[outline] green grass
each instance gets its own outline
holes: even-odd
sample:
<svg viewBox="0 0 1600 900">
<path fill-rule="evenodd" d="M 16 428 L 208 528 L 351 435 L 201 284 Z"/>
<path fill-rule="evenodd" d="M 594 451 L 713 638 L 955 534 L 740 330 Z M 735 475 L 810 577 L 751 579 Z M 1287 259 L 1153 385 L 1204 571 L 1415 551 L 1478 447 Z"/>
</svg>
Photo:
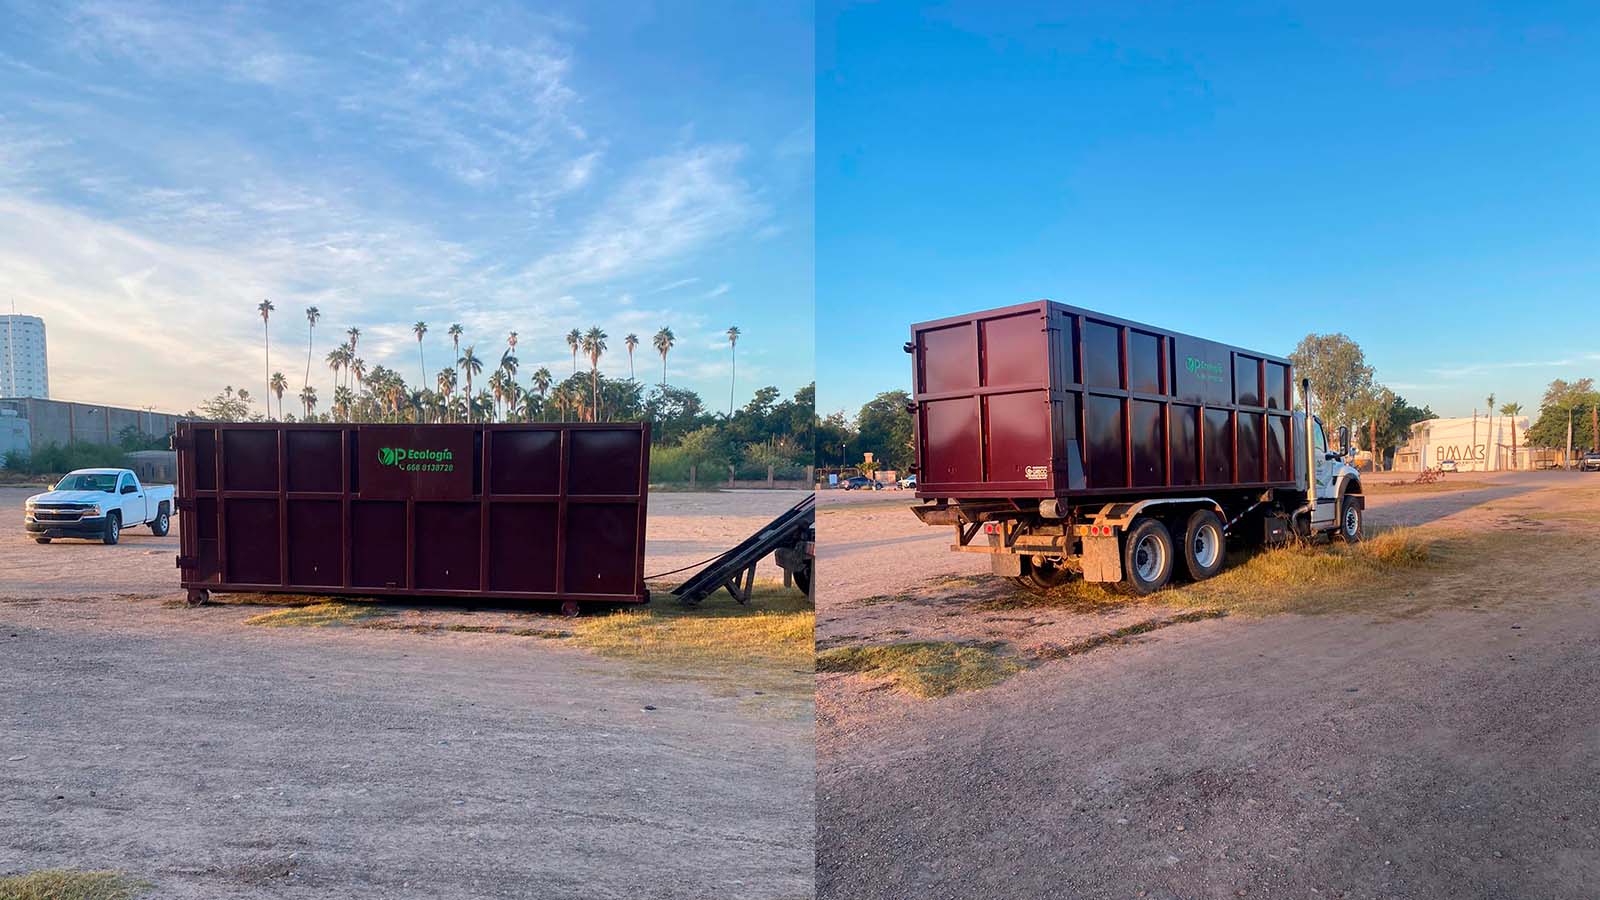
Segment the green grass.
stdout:
<svg viewBox="0 0 1600 900">
<path fill-rule="evenodd" d="M 816 654 L 816 667 L 819 672 L 855 673 L 885 680 L 901 690 L 921 698 L 938 698 L 965 691 L 980 690 L 999 684 L 1026 667 L 1024 663 L 1003 654 L 1003 645 L 995 643 L 958 643 L 946 641 L 918 641 L 836 648 Z"/>
<path fill-rule="evenodd" d="M 244 624 L 271 627 L 318 627 L 358 625 L 377 618 L 392 616 L 392 612 L 372 604 L 334 601 L 309 604 L 257 615 L 244 620 Z"/>
<path fill-rule="evenodd" d="M 0 900 L 131 900 L 150 891 L 153 886 L 146 882 L 111 871 L 82 871 L 63 869 L 54 869 L 0 878 Z"/>
</svg>

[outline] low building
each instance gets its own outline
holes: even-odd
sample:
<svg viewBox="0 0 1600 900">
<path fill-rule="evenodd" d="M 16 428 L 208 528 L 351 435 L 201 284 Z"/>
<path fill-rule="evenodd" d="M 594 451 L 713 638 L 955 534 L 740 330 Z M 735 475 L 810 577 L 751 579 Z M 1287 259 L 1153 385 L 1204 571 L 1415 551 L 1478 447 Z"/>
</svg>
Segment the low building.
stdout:
<svg viewBox="0 0 1600 900">
<path fill-rule="evenodd" d="M 1521 442 L 1530 422 L 1527 416 L 1472 417 L 1428 419 L 1413 425 L 1410 438 L 1395 454 L 1395 469 L 1399 471 L 1420 471 L 1425 468 L 1436 468 L 1446 460 L 1453 460 L 1460 471 L 1493 471 L 1513 469 L 1529 469 L 1533 467 L 1532 452 Z"/>
<path fill-rule="evenodd" d="M 150 438 L 160 439 L 172 433 L 182 416 L 145 410 L 123 408 L 105 405 L 41 399 L 25 398 L 0 398 L 0 421 L 11 420 L 10 431 L 25 434 L 30 452 L 53 444 L 65 446 L 74 443 L 117 444 L 124 430 L 131 429 Z"/>
</svg>

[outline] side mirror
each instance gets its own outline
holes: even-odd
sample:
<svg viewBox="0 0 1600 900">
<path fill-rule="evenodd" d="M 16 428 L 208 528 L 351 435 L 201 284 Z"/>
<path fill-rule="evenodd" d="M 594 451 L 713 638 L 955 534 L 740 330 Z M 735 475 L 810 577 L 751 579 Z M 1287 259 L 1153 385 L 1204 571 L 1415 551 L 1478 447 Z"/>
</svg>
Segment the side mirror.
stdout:
<svg viewBox="0 0 1600 900">
<path fill-rule="evenodd" d="M 1348 426 L 1340 426 L 1338 432 L 1340 447 L 1340 455 L 1346 457 L 1350 455 L 1350 432 Z"/>
<path fill-rule="evenodd" d="M 121 489 L 121 493 L 126 494 L 136 493 L 137 489 L 136 485 L 129 484 L 123 486 Z"/>
</svg>

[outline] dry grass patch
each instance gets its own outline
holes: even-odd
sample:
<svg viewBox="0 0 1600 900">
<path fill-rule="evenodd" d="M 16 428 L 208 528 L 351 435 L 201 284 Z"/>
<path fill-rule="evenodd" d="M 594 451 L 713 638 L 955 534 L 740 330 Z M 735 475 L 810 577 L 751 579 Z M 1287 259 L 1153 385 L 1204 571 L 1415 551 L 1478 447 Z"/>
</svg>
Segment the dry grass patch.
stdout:
<svg viewBox="0 0 1600 900">
<path fill-rule="evenodd" d="M 132 900 L 145 894 L 153 888 L 152 884 L 112 871 L 82 871 L 63 869 L 54 869 L 0 878 L 0 900 Z"/>
<path fill-rule="evenodd" d="M 271 627 L 319 627 L 360 625 L 374 619 L 391 616 L 392 612 L 372 604 L 335 601 L 309 604 L 257 615 L 244 620 L 244 624 Z"/>
<path fill-rule="evenodd" d="M 853 673 L 884 680 L 899 689 L 921 698 L 937 698 L 964 691 L 980 690 L 999 684 L 1026 667 L 1024 663 L 1003 653 L 1004 644 L 994 643 L 960 643 L 945 641 L 918 641 L 836 648 L 816 655 L 816 667 L 819 672 Z"/>
<path fill-rule="evenodd" d="M 1478 561 L 1485 538 L 1423 531 L 1416 528 L 1397 528 L 1376 532 L 1360 544 L 1298 542 L 1278 547 L 1230 554 L 1228 566 L 1214 578 L 1198 583 L 1180 583 L 1146 597 L 1131 597 L 1111 586 L 1075 580 L 1041 597 L 995 579 L 991 595 L 979 599 L 978 608 L 999 609 L 1049 607 L 1078 612 L 1106 611 L 1135 604 L 1213 609 L 1257 615 L 1288 611 L 1312 613 L 1356 608 L 1381 592 L 1399 596 L 1424 573 L 1449 565 L 1467 565 Z"/>
<path fill-rule="evenodd" d="M 1409 480 L 1363 480 L 1362 489 L 1366 494 L 1414 493 L 1438 493 L 1489 488 L 1504 486 L 1489 482 L 1467 480 L 1459 481 L 1447 479 L 1420 485 Z"/>
<path fill-rule="evenodd" d="M 722 591 L 696 606 L 683 606 L 663 590 L 649 606 L 619 610 L 605 615 L 580 617 L 572 623 L 570 642 L 600 656 L 627 661 L 654 674 L 725 683 L 758 683 L 789 693 L 810 693 L 814 654 L 815 610 L 809 598 L 774 581 L 757 583 L 749 605 L 740 605 Z"/>
</svg>

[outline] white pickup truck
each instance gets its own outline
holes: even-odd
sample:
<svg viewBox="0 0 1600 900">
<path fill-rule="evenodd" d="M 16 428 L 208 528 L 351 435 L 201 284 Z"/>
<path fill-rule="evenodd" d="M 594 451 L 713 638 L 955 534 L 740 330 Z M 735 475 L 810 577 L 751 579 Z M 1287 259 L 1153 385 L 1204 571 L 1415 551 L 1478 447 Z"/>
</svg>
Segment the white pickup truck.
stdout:
<svg viewBox="0 0 1600 900">
<path fill-rule="evenodd" d="M 53 490 L 28 498 L 25 504 L 25 527 L 38 543 L 47 544 L 54 538 L 67 537 L 97 539 L 107 544 L 117 544 L 122 528 L 147 524 L 155 536 L 166 536 L 170 527 L 170 518 L 174 510 L 174 488 L 169 485 L 143 485 L 132 470 L 119 468 L 78 469 L 63 477 Z"/>
</svg>

